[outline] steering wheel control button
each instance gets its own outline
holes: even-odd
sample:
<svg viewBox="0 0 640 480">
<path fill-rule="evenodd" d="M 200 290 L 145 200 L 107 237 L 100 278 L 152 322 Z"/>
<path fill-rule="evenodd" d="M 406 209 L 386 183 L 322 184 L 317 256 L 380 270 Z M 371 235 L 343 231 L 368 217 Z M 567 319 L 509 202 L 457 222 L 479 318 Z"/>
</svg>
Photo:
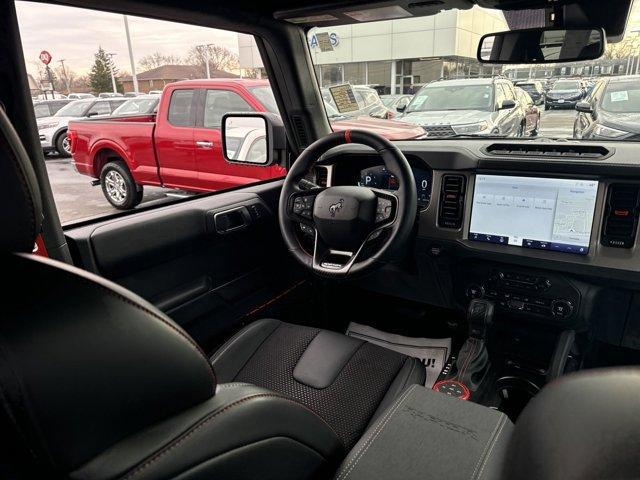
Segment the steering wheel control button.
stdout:
<svg viewBox="0 0 640 480">
<path fill-rule="evenodd" d="M 392 217 L 393 209 L 393 203 L 390 199 L 384 198 L 379 197 L 378 200 L 376 212 L 376 222 L 380 223 L 387 220 Z"/>
<path fill-rule="evenodd" d="M 570 317 L 573 312 L 573 307 L 572 303 L 567 300 L 554 300 L 551 306 L 551 311 L 554 317 L 562 319 Z"/>
<path fill-rule="evenodd" d="M 315 234 L 315 230 L 310 226 L 303 223 L 301 223 L 300 226 L 300 230 L 301 230 L 303 234 L 310 236 L 316 235 Z"/>
<path fill-rule="evenodd" d="M 458 398 L 462 400 L 468 400 L 470 397 L 470 392 L 468 388 L 462 383 L 458 381 L 454 380 L 443 380 L 436 383 L 432 388 L 433 390 L 444 394 L 453 397 Z"/>
<path fill-rule="evenodd" d="M 472 284 L 468 286 L 466 291 L 466 295 L 468 299 L 478 299 L 483 297 L 484 295 L 484 288 L 481 286 L 476 284 Z"/>
<path fill-rule="evenodd" d="M 312 210 L 314 202 L 314 198 L 311 196 L 300 196 L 294 198 L 292 210 L 294 214 L 299 215 L 304 218 L 311 220 L 312 218 Z"/>
</svg>

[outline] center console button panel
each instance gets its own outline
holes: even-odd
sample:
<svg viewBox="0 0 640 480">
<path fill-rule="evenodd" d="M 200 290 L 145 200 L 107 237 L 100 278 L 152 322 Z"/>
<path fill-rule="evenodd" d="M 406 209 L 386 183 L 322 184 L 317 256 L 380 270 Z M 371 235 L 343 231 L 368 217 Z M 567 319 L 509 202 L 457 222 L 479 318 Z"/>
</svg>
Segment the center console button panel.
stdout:
<svg viewBox="0 0 640 480">
<path fill-rule="evenodd" d="M 480 264 L 463 267 L 458 273 L 455 283 L 458 298 L 464 303 L 477 299 L 483 298 L 494 302 L 498 313 L 516 314 L 523 317 L 557 323 L 564 323 L 575 318 L 580 301 L 580 293 L 567 278 L 561 275 L 552 273 L 548 274 L 529 271 L 524 271 L 514 268 L 497 268 L 493 265 Z"/>
</svg>

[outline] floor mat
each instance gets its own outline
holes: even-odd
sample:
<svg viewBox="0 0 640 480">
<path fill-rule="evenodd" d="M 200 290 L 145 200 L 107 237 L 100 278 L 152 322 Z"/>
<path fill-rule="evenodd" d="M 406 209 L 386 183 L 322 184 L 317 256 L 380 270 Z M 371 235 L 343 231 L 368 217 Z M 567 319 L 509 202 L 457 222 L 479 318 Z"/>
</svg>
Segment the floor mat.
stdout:
<svg viewBox="0 0 640 480">
<path fill-rule="evenodd" d="M 346 334 L 349 336 L 370 342 L 398 352 L 407 355 L 421 359 L 425 365 L 426 373 L 426 379 L 425 386 L 430 389 L 435 382 L 447 359 L 451 348 L 451 338 L 438 339 L 410 337 L 384 332 L 371 327 L 353 322 L 351 322 L 348 327 Z"/>
</svg>

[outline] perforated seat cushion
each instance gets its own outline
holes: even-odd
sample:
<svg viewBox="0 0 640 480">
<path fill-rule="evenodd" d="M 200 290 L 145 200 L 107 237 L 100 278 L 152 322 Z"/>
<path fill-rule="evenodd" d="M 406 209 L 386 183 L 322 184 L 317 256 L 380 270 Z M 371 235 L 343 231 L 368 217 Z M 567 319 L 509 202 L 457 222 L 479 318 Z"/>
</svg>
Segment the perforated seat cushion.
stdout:
<svg viewBox="0 0 640 480">
<path fill-rule="evenodd" d="M 245 382 L 264 387 L 289 397 L 311 408 L 333 428 L 348 449 L 352 447 L 367 426 L 392 385 L 397 391 L 396 379 L 401 371 L 407 370 L 408 364 L 418 361 L 392 351 L 354 339 L 359 345 L 335 379 L 328 387 L 319 389 L 304 384 L 294 378 L 293 371 L 313 339 L 320 333 L 320 329 L 288 324 L 273 320 L 262 320 L 247 327 L 222 347 L 212 360 L 220 382 Z M 421 378 L 414 373 L 402 381 L 408 383 Z M 238 354 L 237 360 L 231 362 L 228 356 Z M 240 345 L 250 343 L 247 350 Z M 420 370 L 411 365 L 411 371 Z M 233 368 L 228 368 L 229 363 L 235 364 Z"/>
</svg>

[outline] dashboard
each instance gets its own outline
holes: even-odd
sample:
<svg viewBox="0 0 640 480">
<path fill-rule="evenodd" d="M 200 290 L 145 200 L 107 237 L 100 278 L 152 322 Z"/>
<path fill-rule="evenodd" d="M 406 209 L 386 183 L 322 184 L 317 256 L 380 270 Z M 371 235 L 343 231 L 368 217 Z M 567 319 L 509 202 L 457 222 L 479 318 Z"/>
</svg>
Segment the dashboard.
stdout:
<svg viewBox="0 0 640 480">
<path fill-rule="evenodd" d="M 619 343 L 632 321 L 629 312 L 640 312 L 640 242 L 637 234 L 640 212 L 640 164 L 636 144 L 619 142 L 600 145 L 583 142 L 558 142 L 469 140 L 461 141 L 434 140 L 420 142 L 395 142 L 410 163 L 416 180 L 419 208 L 416 221 L 416 233 L 403 266 L 387 269 L 366 279 L 366 287 L 387 294 L 450 308 L 464 309 L 470 299 L 482 297 L 495 301 L 497 312 L 510 321 L 542 322 L 572 328 L 584 321 L 600 322 L 615 316 L 615 321 L 601 330 Z M 323 156 L 317 166 L 327 171 L 327 185 L 359 185 L 392 190 L 398 189 L 397 179 L 385 168 L 381 158 L 369 148 L 351 144 L 335 148 Z M 640 318 L 639 314 L 633 340 L 640 349 Z"/>
</svg>

